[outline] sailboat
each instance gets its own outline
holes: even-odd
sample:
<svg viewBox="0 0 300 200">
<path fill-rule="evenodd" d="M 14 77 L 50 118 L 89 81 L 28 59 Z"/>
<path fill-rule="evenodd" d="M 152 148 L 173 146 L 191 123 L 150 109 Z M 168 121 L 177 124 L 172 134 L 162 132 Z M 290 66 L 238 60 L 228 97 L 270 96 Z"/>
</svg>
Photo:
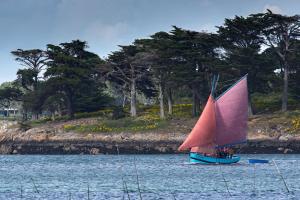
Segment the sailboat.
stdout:
<svg viewBox="0 0 300 200">
<path fill-rule="evenodd" d="M 213 79 L 211 93 L 204 109 L 200 117 L 191 132 L 179 148 L 178 151 L 190 150 L 189 158 L 191 163 L 212 164 L 229 164 L 238 162 L 241 158 L 235 155 L 223 157 L 216 154 L 216 152 L 220 152 L 221 149 L 246 142 L 247 138 L 248 105 L 247 75 L 246 75 L 240 79 L 219 96 L 214 97 L 218 77 Z"/>
</svg>

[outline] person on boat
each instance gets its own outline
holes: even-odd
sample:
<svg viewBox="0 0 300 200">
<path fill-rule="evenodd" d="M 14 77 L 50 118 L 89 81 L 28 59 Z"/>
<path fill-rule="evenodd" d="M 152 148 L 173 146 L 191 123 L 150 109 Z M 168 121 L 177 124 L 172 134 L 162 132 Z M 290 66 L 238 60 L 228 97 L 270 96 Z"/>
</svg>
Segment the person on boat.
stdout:
<svg viewBox="0 0 300 200">
<path fill-rule="evenodd" d="M 217 158 L 224 158 L 225 157 L 225 153 L 224 153 L 223 149 L 219 149 L 218 147 L 217 152 Z"/>
<path fill-rule="evenodd" d="M 224 153 L 224 157 L 227 158 L 229 157 L 229 148 L 228 147 L 224 147 L 223 149 Z"/>
<path fill-rule="evenodd" d="M 205 156 L 210 157 L 216 157 L 217 155 L 216 150 L 213 148 L 209 146 L 210 147 L 193 147 L 191 150 L 191 152 L 202 154 Z"/>
<path fill-rule="evenodd" d="M 234 152 L 235 151 L 231 148 L 229 148 L 228 153 L 230 159 L 232 159 Z"/>
</svg>

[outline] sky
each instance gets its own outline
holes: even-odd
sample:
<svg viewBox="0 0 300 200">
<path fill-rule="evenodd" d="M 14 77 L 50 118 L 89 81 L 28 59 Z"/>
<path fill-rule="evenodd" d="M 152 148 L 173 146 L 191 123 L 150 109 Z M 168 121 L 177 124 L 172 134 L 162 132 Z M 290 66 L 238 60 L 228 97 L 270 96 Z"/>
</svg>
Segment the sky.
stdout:
<svg viewBox="0 0 300 200">
<path fill-rule="evenodd" d="M 17 69 L 22 68 L 14 59 L 10 52 L 17 49 L 45 49 L 47 44 L 58 44 L 64 42 L 69 42 L 75 39 L 83 40 L 88 42 L 89 51 L 96 53 L 102 58 L 105 58 L 109 53 L 118 49 L 118 45 L 128 45 L 138 38 L 145 38 L 159 31 L 170 31 L 173 25 L 186 29 L 212 32 L 216 31 L 216 26 L 222 25 L 225 18 L 232 18 L 236 15 L 242 16 L 246 16 L 253 13 L 263 12 L 269 9 L 276 13 L 288 15 L 300 14 L 300 2 L 297 0 L 237 0 L 0 0 L 0 83 L 15 80 Z"/>
</svg>

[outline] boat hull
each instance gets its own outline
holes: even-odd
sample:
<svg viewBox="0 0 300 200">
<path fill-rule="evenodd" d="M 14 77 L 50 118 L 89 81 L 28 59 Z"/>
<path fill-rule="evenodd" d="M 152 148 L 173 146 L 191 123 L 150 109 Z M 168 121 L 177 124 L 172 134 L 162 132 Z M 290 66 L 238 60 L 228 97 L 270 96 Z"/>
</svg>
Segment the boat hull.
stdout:
<svg viewBox="0 0 300 200">
<path fill-rule="evenodd" d="M 269 161 L 268 160 L 254 159 L 249 159 L 248 162 L 249 160 L 249 164 L 255 164 L 259 163 L 260 164 L 269 163 Z"/>
<path fill-rule="evenodd" d="M 195 153 L 191 152 L 190 155 L 190 163 L 209 164 L 228 164 L 237 163 L 240 159 L 240 157 L 238 156 L 232 156 L 232 158 L 219 158 L 215 157 L 205 156 L 204 155 L 199 153 Z"/>
</svg>

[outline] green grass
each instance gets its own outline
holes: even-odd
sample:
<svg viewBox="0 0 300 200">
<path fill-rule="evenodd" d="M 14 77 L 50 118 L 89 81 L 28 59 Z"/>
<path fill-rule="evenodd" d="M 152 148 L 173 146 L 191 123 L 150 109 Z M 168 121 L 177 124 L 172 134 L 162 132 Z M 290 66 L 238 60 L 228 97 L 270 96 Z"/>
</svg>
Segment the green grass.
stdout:
<svg viewBox="0 0 300 200">
<path fill-rule="evenodd" d="M 252 99 L 252 104 L 254 112 L 258 114 L 265 113 L 273 113 L 281 110 L 282 102 L 282 94 L 280 93 L 271 93 L 265 94 L 259 93 L 255 93 L 251 95 Z M 299 102 L 291 97 L 289 97 L 288 100 L 288 109 L 290 110 L 294 110 L 298 108 L 299 108 L 300 105 Z"/>
<path fill-rule="evenodd" d="M 165 120 L 161 120 L 157 118 L 154 118 L 150 116 L 140 116 L 142 117 L 134 118 L 124 118 L 116 120 L 104 120 L 100 121 L 100 119 L 97 124 L 92 124 L 70 125 L 64 125 L 64 130 L 69 131 L 84 132 L 82 133 L 89 132 L 122 132 L 127 131 L 132 132 L 143 131 L 156 130 L 164 127 L 168 124 Z"/>
</svg>

